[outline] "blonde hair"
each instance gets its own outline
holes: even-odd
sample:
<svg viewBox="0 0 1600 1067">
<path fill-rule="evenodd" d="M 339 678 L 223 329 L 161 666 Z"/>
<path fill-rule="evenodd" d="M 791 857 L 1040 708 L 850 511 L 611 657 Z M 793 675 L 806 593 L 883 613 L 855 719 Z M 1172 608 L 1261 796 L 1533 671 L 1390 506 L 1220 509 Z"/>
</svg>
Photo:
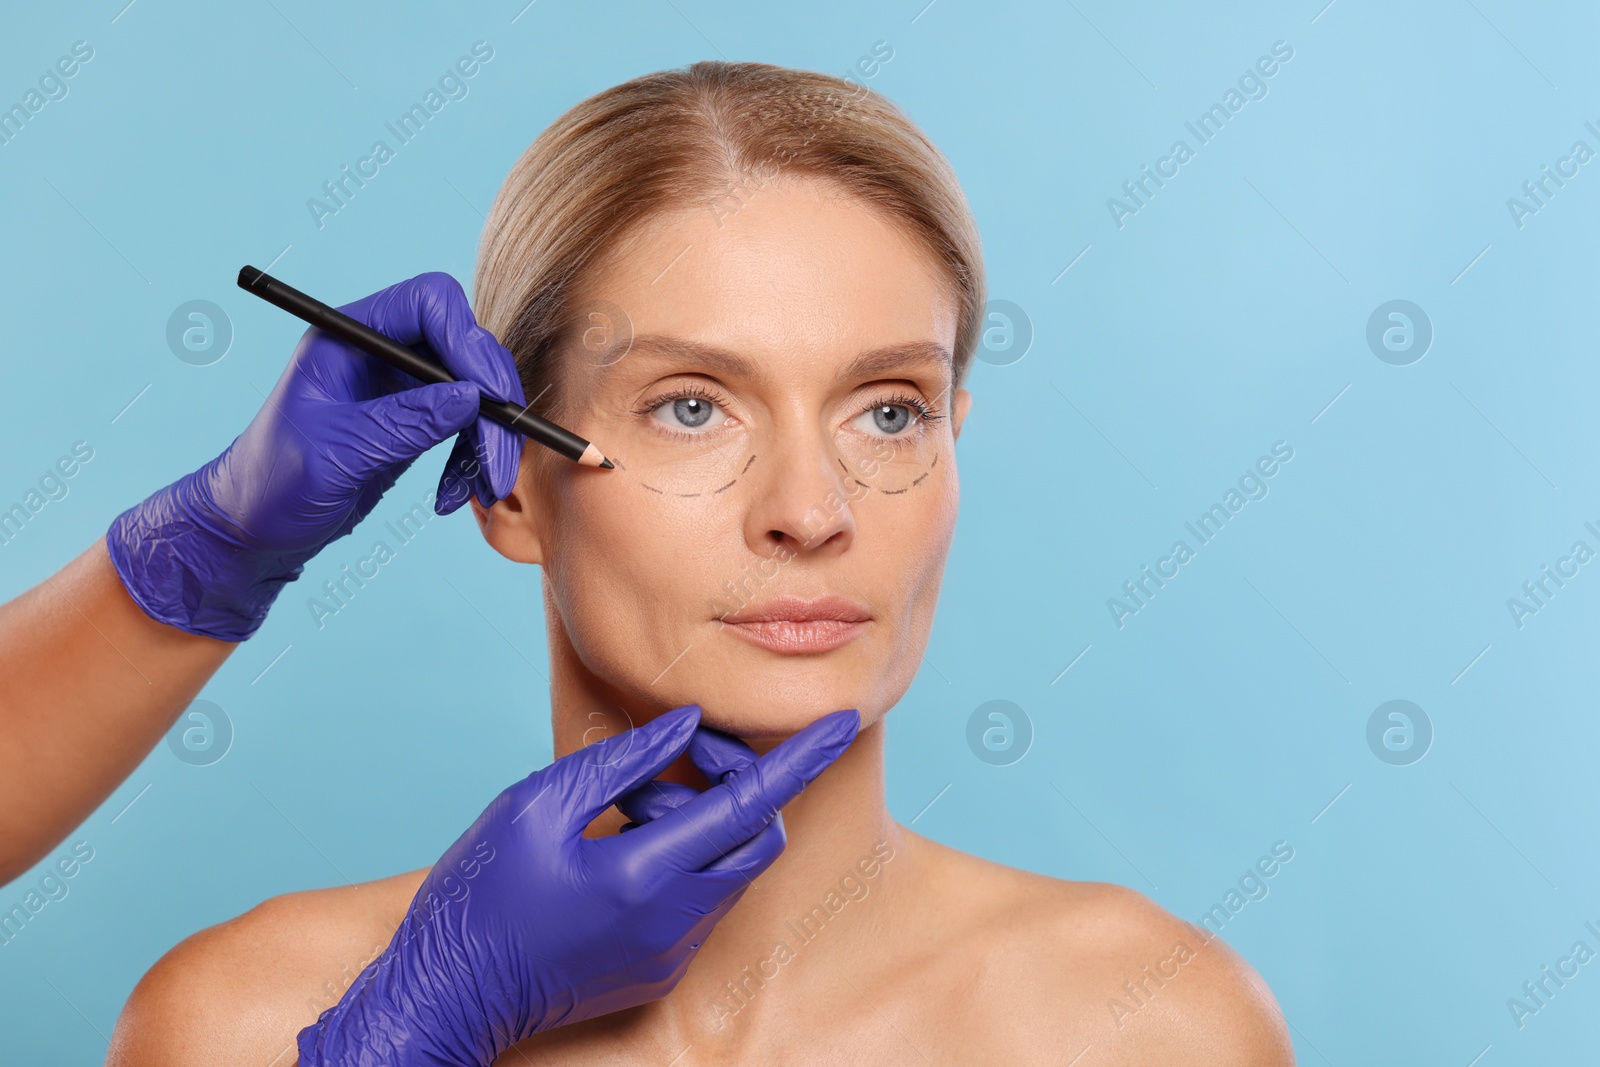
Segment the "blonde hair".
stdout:
<svg viewBox="0 0 1600 1067">
<path fill-rule="evenodd" d="M 542 414 L 560 411 L 551 356 L 584 318 L 570 303 L 582 278 L 640 222 L 658 213 L 697 208 L 730 213 L 751 190 L 781 175 L 818 178 L 883 210 L 926 246 L 950 280 L 959 305 L 953 383 L 961 384 L 979 341 L 985 292 L 979 233 L 953 171 L 939 150 L 893 103 L 870 89 L 827 74 L 760 63 L 703 61 L 681 68 L 648 74 L 600 92 L 569 109 L 537 137 L 512 168 L 489 215 L 478 253 L 474 297 L 476 319 L 514 353 L 527 400 Z"/>
</svg>

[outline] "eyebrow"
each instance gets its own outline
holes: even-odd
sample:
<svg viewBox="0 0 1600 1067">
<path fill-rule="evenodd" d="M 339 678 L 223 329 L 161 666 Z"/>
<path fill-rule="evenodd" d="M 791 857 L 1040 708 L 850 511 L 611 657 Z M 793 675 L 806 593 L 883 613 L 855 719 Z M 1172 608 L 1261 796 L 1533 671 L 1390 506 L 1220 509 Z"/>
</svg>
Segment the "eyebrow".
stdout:
<svg viewBox="0 0 1600 1067">
<path fill-rule="evenodd" d="M 642 334 L 633 338 L 629 352 L 695 363 L 719 372 L 760 382 L 766 381 L 768 376 L 760 364 L 734 351 L 715 345 L 662 334 Z M 954 369 L 951 351 L 937 341 L 913 340 L 883 346 L 862 352 L 840 369 L 836 378 L 843 380 L 877 377 L 892 371 L 933 363 L 948 374 Z"/>
</svg>

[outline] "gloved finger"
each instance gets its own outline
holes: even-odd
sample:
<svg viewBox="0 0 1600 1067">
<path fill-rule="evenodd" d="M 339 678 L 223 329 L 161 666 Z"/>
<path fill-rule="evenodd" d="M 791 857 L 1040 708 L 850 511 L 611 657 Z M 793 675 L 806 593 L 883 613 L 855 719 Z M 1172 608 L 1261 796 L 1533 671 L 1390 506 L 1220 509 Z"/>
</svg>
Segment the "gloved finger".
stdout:
<svg viewBox="0 0 1600 1067">
<path fill-rule="evenodd" d="M 355 488 L 364 484 L 374 475 L 411 460 L 459 431 L 477 416 L 479 391 L 474 383 L 464 381 L 451 383 L 434 383 L 390 394 L 354 405 L 358 417 L 352 422 L 343 448 L 336 450 L 343 459 L 340 465 Z"/>
<path fill-rule="evenodd" d="M 477 439 L 476 452 L 487 457 L 481 464 L 484 475 L 478 494 L 485 507 L 490 506 L 510 493 L 519 475 L 522 455 L 527 439 L 521 434 L 481 415 L 468 433 Z"/>
<path fill-rule="evenodd" d="M 727 912 L 755 883 L 757 878 L 781 855 L 786 843 L 781 813 L 761 833 L 703 871 L 684 872 L 682 881 L 671 890 L 684 905 L 714 922 Z"/>
<path fill-rule="evenodd" d="M 730 773 L 743 770 L 755 762 L 758 756 L 750 746 L 735 736 L 702 725 L 696 731 L 688 749 L 691 760 L 713 784 L 721 782 Z"/>
<path fill-rule="evenodd" d="M 491 334 L 477 323 L 462 285 L 446 272 L 425 272 L 339 309 L 405 345 L 424 344 L 455 377 L 476 382 L 487 396 L 521 405 L 526 403 L 513 355 Z"/>
<path fill-rule="evenodd" d="M 688 749 L 691 760 L 713 784 L 722 782 L 728 774 L 742 771 L 757 760 L 757 753 L 741 739 L 702 724 L 697 729 Z M 780 812 L 766 828 L 710 865 L 707 871 L 745 872 L 752 879 L 774 861 L 787 844 Z M 674 786 L 671 798 L 654 802 L 654 808 L 647 818 L 640 818 L 629 812 L 629 817 L 636 821 L 623 829 L 633 828 L 679 806 L 698 795 L 701 791 L 671 783 L 653 783 L 640 788 L 642 793 L 652 785 Z"/>
<path fill-rule="evenodd" d="M 480 417 L 458 434 L 440 474 L 435 500 L 435 511 L 440 515 L 452 513 L 475 495 L 486 506 L 490 506 L 499 498 L 490 491 L 486 462 L 487 454 L 486 447 L 476 432 L 476 425 L 484 420 Z"/>
<path fill-rule="evenodd" d="M 699 789 L 680 783 L 652 780 L 620 796 L 615 804 L 631 821 L 622 827 L 625 832 L 670 813 L 701 794 Z M 780 811 L 769 825 L 749 840 L 737 846 L 707 867 L 706 871 L 722 871 L 737 875 L 742 873 L 752 880 L 775 860 L 786 846 L 786 833 Z M 701 726 L 697 733 L 703 733 L 707 728 Z"/>
<path fill-rule="evenodd" d="M 773 748 L 744 770 L 682 805 L 672 817 L 653 820 L 629 835 L 633 846 L 647 849 L 649 861 L 679 870 L 698 871 L 720 859 L 768 826 L 781 808 L 796 796 L 846 749 L 859 730 L 859 714 L 854 708 L 825 715 Z"/>
<path fill-rule="evenodd" d="M 465 504 L 472 496 L 477 495 L 481 487 L 483 469 L 474 449 L 474 440 L 471 433 L 464 431 L 459 434 L 441 473 L 434 501 L 434 512 L 439 515 L 451 514 Z"/>
<path fill-rule="evenodd" d="M 636 788 L 620 794 L 615 801 L 615 806 L 635 824 L 640 825 L 658 818 L 700 795 L 700 790 L 685 784 L 652 779 Z"/>
<path fill-rule="evenodd" d="M 701 709 L 692 704 L 673 709 L 649 722 L 566 755 L 551 765 L 550 771 L 558 776 L 569 831 L 576 834 L 616 800 L 619 795 L 653 778 L 683 753 L 698 723 Z"/>
<path fill-rule="evenodd" d="M 767 826 L 752 838 L 731 850 L 696 875 L 723 874 L 746 883 L 751 882 L 774 862 L 786 847 L 787 837 L 780 811 Z"/>
<path fill-rule="evenodd" d="M 517 479 L 525 438 L 520 434 L 481 416 L 459 435 L 440 478 L 436 507 L 437 514 L 450 514 L 475 495 L 486 508 L 509 494 Z"/>
</svg>

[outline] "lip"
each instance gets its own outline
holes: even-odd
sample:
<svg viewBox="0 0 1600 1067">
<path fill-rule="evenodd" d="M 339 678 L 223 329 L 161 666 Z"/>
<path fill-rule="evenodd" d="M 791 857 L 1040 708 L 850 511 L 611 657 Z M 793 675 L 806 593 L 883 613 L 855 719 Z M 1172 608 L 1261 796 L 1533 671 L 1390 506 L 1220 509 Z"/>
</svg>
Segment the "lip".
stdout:
<svg viewBox="0 0 1600 1067">
<path fill-rule="evenodd" d="M 871 613 L 859 604 L 842 597 L 830 595 L 810 600 L 789 596 L 768 600 L 722 617 L 723 623 L 737 635 L 757 645 L 779 653 L 798 654 L 826 652 L 841 647 L 860 635 L 872 620 Z"/>
</svg>

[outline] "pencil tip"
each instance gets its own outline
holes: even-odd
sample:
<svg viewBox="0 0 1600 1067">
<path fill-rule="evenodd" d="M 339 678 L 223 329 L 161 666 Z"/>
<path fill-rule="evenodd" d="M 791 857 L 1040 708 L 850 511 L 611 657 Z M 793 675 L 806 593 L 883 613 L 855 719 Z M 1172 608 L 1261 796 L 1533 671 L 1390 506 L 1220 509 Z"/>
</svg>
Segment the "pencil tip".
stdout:
<svg viewBox="0 0 1600 1067">
<path fill-rule="evenodd" d="M 614 465 L 593 443 L 587 443 L 582 453 L 577 460 L 582 465 L 605 469 L 614 469 Z"/>
</svg>

